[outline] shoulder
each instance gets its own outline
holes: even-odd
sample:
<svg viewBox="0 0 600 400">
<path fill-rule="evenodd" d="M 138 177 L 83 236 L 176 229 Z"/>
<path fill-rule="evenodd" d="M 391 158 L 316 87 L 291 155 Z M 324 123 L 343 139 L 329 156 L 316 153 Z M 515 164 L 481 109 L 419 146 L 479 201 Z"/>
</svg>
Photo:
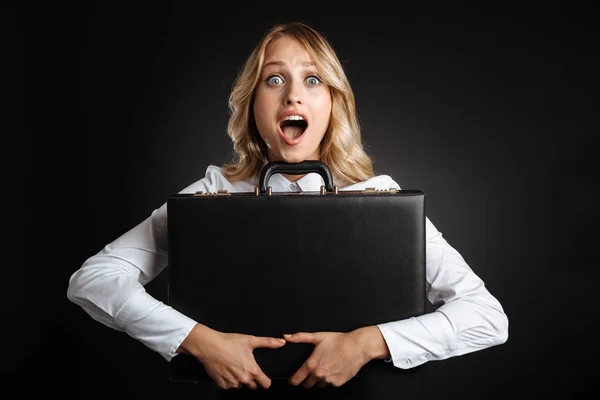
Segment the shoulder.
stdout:
<svg viewBox="0 0 600 400">
<path fill-rule="evenodd" d="M 221 166 L 213 165 L 209 165 L 206 169 L 204 177 L 200 179 L 183 189 L 180 193 L 194 193 L 199 191 L 208 192 L 215 192 L 219 190 L 227 190 L 232 192 L 237 191 L 252 191 L 254 187 L 254 181 L 250 179 L 247 179 L 239 181 L 230 181 L 223 173 L 223 169 Z"/>
<path fill-rule="evenodd" d="M 382 175 L 377 175 L 364 181 L 353 184 L 345 187 L 340 190 L 361 190 L 367 188 L 374 188 L 378 190 L 383 190 L 395 188 L 396 189 L 400 189 L 400 185 L 389 175 L 381 174 Z"/>
</svg>

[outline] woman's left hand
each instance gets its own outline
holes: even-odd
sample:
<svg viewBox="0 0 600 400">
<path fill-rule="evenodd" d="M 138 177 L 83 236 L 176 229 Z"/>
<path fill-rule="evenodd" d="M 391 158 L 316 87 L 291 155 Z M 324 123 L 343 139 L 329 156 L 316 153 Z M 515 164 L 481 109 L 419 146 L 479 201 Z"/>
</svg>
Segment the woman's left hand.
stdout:
<svg viewBox="0 0 600 400">
<path fill-rule="evenodd" d="M 354 377 L 365 364 L 376 358 L 382 358 L 389 354 L 386 344 L 377 326 L 370 326 L 345 333 L 337 332 L 300 332 L 289 335 L 284 335 L 284 339 L 291 343 L 310 343 L 316 345 L 310 356 L 288 381 L 295 386 L 302 384 L 305 388 L 332 386 L 339 387 Z"/>
</svg>

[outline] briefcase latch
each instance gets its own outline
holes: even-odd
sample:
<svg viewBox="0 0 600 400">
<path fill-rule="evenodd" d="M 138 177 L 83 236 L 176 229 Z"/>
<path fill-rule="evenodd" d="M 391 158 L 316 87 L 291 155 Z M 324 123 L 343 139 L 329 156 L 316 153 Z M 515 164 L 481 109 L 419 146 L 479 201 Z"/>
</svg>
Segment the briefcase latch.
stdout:
<svg viewBox="0 0 600 400">
<path fill-rule="evenodd" d="M 228 196 L 231 194 L 227 191 L 229 190 L 219 190 L 216 192 L 211 192 L 197 191 L 193 194 L 196 196 Z"/>
<path fill-rule="evenodd" d="M 368 194 L 385 193 L 393 194 L 397 193 L 398 190 L 396 188 L 377 190 L 376 188 L 372 187 L 368 187 L 362 190 L 363 195 L 364 194 Z"/>
</svg>

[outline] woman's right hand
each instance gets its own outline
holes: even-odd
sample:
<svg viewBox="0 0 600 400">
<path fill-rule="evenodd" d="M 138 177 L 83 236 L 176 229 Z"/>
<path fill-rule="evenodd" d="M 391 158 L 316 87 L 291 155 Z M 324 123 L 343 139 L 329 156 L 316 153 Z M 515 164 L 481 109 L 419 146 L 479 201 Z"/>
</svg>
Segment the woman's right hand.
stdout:
<svg viewBox="0 0 600 400">
<path fill-rule="evenodd" d="M 258 348 L 279 348 L 286 344 L 286 340 L 270 337 L 263 337 L 234 333 L 224 333 L 210 328 L 202 324 L 197 323 L 181 345 L 177 352 L 193 355 L 203 365 L 208 374 L 221 389 L 240 388 L 245 385 L 252 389 L 257 389 L 259 385 L 265 389 L 270 388 L 271 380 L 261 369 L 254 358 L 253 349 Z"/>
</svg>

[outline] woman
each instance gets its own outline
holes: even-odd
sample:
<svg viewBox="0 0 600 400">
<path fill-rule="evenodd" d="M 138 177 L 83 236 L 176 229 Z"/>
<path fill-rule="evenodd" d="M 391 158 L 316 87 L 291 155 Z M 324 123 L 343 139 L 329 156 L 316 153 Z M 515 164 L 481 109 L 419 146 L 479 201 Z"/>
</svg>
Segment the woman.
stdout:
<svg viewBox="0 0 600 400">
<path fill-rule="evenodd" d="M 167 265 L 167 216 L 165 203 L 145 220 L 89 258 L 70 278 L 67 296 L 95 319 L 108 326 L 125 332 L 169 360 L 181 353 L 191 354 L 202 363 L 219 388 L 269 388 L 271 382 L 254 360 L 252 350 L 259 347 L 278 348 L 288 342 L 307 342 L 315 344 L 314 352 L 305 363 L 288 381 L 292 386 L 317 387 L 345 385 L 370 359 L 383 359 L 402 369 L 409 369 L 429 361 L 446 359 L 504 343 L 508 337 L 508 321 L 501 305 L 455 249 L 450 246 L 431 222 L 426 218 L 427 297 L 436 310 L 418 317 L 360 328 L 350 332 L 299 332 L 284 339 L 220 332 L 197 322 L 155 299 L 144 290 L 144 286 L 159 274 Z M 322 35 L 304 23 L 290 23 L 273 27 L 260 41 L 239 73 L 230 97 L 231 115 L 228 128 L 236 156 L 232 163 L 220 167 L 209 166 L 204 177 L 181 191 L 186 194 L 198 191 L 213 192 L 220 190 L 250 192 L 255 188 L 260 170 L 269 161 L 299 162 L 305 160 L 321 160 L 330 167 L 334 180 L 341 190 L 400 188 L 391 177 L 384 175 L 375 176 L 370 158 L 363 149 L 352 90 L 334 50 Z M 323 184 L 318 174 L 301 175 L 274 175 L 269 183 L 274 191 L 315 191 Z"/>
</svg>

